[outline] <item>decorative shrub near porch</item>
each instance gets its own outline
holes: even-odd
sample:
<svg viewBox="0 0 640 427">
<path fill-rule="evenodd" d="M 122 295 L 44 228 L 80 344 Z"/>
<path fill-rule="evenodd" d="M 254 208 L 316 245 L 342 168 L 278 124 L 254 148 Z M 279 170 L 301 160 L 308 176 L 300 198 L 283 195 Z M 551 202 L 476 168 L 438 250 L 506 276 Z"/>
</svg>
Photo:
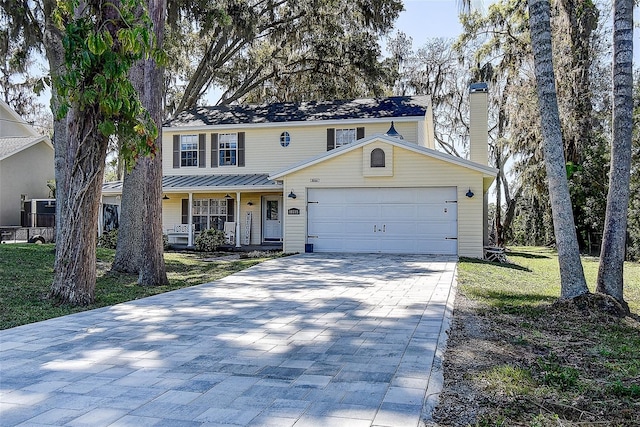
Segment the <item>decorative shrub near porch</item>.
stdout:
<svg viewBox="0 0 640 427">
<path fill-rule="evenodd" d="M 225 239 L 224 232 L 220 230 L 214 229 L 207 229 L 199 234 L 196 238 L 195 243 L 195 248 L 197 251 L 210 252 L 217 250 L 217 248 L 223 244 Z"/>
</svg>

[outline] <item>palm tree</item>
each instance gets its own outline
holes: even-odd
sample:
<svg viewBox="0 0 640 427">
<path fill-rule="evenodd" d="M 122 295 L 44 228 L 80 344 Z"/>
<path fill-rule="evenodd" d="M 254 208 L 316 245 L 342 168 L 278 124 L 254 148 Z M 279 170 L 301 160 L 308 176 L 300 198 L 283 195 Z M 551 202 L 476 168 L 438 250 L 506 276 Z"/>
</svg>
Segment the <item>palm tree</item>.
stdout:
<svg viewBox="0 0 640 427">
<path fill-rule="evenodd" d="M 613 87 L 613 134 L 611 150 L 610 179 L 597 284 L 597 291 L 612 296 L 626 307 L 623 296 L 623 270 L 625 254 L 625 242 L 627 226 L 627 215 L 630 192 L 630 175 L 632 146 L 633 110 L 632 90 L 633 86 L 632 69 L 633 43 L 633 0 L 614 0 L 614 11 L 613 44 L 614 49 L 612 69 Z"/>
<path fill-rule="evenodd" d="M 559 261 L 561 282 L 561 299 L 570 299 L 589 292 L 583 272 L 567 180 L 562 136 L 555 85 L 555 78 L 553 70 L 549 0 L 529 0 L 529 18 L 540 112 L 545 162 L 555 235 Z"/>
</svg>

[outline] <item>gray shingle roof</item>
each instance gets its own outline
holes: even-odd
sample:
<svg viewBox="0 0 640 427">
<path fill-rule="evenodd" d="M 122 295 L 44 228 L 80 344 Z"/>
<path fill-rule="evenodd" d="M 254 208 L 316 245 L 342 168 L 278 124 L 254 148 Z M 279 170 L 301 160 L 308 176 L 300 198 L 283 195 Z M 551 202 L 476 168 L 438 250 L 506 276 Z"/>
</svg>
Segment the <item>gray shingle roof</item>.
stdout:
<svg viewBox="0 0 640 427">
<path fill-rule="evenodd" d="M 32 145 L 44 137 L 38 136 L 30 136 L 28 137 L 8 137 L 0 138 L 0 159 L 3 159 L 28 147 Z"/>
<path fill-rule="evenodd" d="M 317 101 L 297 103 L 277 103 L 258 105 L 204 106 L 181 112 L 173 119 L 164 123 L 166 127 L 269 123 L 352 119 L 409 117 L 424 116 L 427 110 L 429 102 L 429 96 L 412 96 L 332 101 Z"/>
<path fill-rule="evenodd" d="M 267 189 L 271 187 L 275 190 L 281 189 L 281 185 L 269 179 L 267 174 L 249 174 L 239 175 L 203 175 L 197 176 L 187 175 L 163 176 L 162 185 L 163 191 L 180 190 L 184 189 L 213 188 L 217 187 L 225 189 L 240 188 L 244 190 L 248 190 L 252 188 Z M 122 191 L 122 181 L 103 183 L 103 192 L 111 193 Z"/>
</svg>

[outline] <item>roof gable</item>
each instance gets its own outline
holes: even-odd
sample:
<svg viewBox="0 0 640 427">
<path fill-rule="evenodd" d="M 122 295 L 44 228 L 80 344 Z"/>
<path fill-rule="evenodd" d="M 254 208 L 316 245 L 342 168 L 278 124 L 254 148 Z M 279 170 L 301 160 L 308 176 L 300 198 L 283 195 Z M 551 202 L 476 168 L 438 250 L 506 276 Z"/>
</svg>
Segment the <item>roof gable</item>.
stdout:
<svg viewBox="0 0 640 427">
<path fill-rule="evenodd" d="M 276 180 L 295 172 L 339 156 L 348 152 L 352 151 L 376 141 L 380 141 L 423 155 L 482 173 L 486 177 L 495 178 L 498 170 L 494 168 L 476 163 L 469 160 L 454 156 L 424 147 L 402 140 L 384 135 L 374 135 L 326 152 L 306 160 L 270 174 L 269 179 Z"/>
<path fill-rule="evenodd" d="M 411 117 L 424 117 L 430 105 L 430 99 L 428 95 L 383 98 L 330 101 L 316 101 L 296 103 L 277 103 L 257 105 L 239 105 L 199 107 L 179 113 L 175 118 L 166 122 L 163 126 L 172 128 L 223 125 L 236 125 L 320 121 L 366 119 L 377 119 Z"/>
<path fill-rule="evenodd" d="M 6 103 L 0 99 L 0 122 L 2 125 L 0 128 L 11 129 L 17 128 L 21 130 L 15 134 L 10 134 L 0 133 L 0 138 L 17 137 L 37 137 L 39 135 L 32 126 L 28 123 L 19 115 Z"/>
</svg>

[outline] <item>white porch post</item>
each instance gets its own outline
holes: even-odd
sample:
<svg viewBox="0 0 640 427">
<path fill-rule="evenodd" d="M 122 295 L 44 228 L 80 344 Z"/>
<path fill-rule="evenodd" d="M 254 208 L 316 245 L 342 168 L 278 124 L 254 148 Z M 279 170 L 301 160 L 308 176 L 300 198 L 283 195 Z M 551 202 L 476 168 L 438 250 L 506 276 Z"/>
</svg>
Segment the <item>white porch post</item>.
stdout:
<svg viewBox="0 0 640 427">
<path fill-rule="evenodd" d="M 193 247 L 194 235 L 192 216 L 193 194 L 193 193 L 189 192 L 188 194 L 189 198 L 188 205 L 188 242 L 187 246 L 190 248 Z"/>
<path fill-rule="evenodd" d="M 235 213 L 236 224 L 235 229 L 236 227 L 235 235 L 236 243 L 236 247 L 239 248 L 241 247 L 240 225 L 240 212 L 241 202 L 240 198 L 241 193 L 239 191 L 237 192 L 236 193 L 236 215 Z"/>
<path fill-rule="evenodd" d="M 100 198 L 100 202 L 98 216 L 98 236 L 101 236 L 104 230 L 103 218 L 104 218 L 103 210 L 104 204 L 103 200 L 103 196 L 101 194 Z"/>
</svg>

